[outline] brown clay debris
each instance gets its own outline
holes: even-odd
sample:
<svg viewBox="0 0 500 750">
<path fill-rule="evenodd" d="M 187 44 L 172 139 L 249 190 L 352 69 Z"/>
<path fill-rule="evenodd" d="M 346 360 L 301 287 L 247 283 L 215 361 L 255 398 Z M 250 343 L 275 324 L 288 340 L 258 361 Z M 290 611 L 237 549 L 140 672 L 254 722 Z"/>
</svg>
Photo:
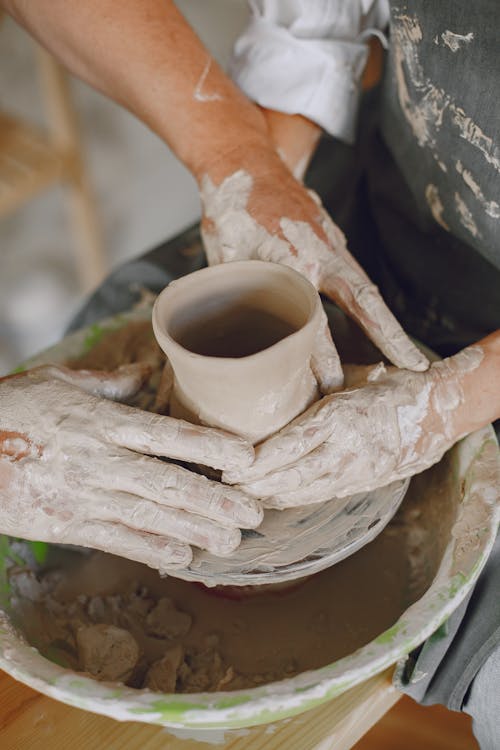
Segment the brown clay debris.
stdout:
<svg viewBox="0 0 500 750">
<path fill-rule="evenodd" d="M 129 632 L 113 625 L 100 624 L 80 627 L 77 631 L 76 636 L 79 663 L 82 670 L 101 680 L 116 681 L 126 681 L 131 675 L 139 659 L 139 647 L 136 641 Z"/>
<path fill-rule="evenodd" d="M 166 597 L 160 599 L 156 605 L 149 613 L 146 618 L 146 631 L 148 635 L 161 638 L 174 639 L 185 635 L 189 632 L 192 622 L 192 616 L 177 609 L 173 601 L 170 598 Z"/>
</svg>

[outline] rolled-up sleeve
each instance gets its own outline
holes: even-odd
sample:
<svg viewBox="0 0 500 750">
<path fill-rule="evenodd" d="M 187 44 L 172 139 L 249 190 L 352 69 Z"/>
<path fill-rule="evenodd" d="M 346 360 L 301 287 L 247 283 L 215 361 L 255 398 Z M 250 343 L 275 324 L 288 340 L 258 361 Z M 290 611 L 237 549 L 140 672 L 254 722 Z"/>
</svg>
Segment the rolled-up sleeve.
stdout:
<svg viewBox="0 0 500 750">
<path fill-rule="evenodd" d="M 237 40 L 230 68 L 231 76 L 248 97 L 264 107 L 290 114 L 301 114 L 319 125 L 330 134 L 350 143 L 354 138 L 361 78 L 368 54 L 366 39 L 372 34 L 379 34 L 387 26 L 389 19 L 388 0 L 250 0 L 251 20 L 245 31 Z"/>
</svg>

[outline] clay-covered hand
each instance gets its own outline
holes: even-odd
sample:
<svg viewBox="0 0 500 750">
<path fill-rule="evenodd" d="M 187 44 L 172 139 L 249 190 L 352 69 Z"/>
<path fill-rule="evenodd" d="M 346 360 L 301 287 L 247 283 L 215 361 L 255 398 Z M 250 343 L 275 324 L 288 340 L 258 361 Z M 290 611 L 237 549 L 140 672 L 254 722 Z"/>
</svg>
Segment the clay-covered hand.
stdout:
<svg viewBox="0 0 500 750">
<path fill-rule="evenodd" d="M 137 364 L 122 367 L 112 373 L 76 371 L 54 366 L 46 366 L 0 380 L 0 532 L 28 539 L 72 544 L 94 548 L 140 561 L 157 568 L 188 564 L 192 555 L 191 544 L 221 555 L 230 554 L 240 543 L 240 528 L 251 528 L 259 525 L 263 514 L 257 502 L 239 490 L 228 487 L 153 456 L 161 456 L 204 464 L 217 469 L 241 469 L 253 460 L 253 448 L 241 439 L 217 430 L 200 427 L 137 409 L 115 401 L 127 399 L 137 391 L 150 372 L 147 366 Z"/>
<path fill-rule="evenodd" d="M 276 155 L 258 152 L 252 161 L 247 155 L 244 161 L 252 166 L 239 169 L 215 182 L 219 175 L 218 171 L 201 179 L 201 193 L 204 210 L 202 234 L 210 264 L 245 259 L 262 259 L 291 266 L 307 277 L 317 289 L 332 299 L 360 325 L 374 343 L 395 365 L 417 371 L 426 370 L 429 361 L 412 343 L 385 304 L 378 290 L 348 251 L 344 235 L 327 214 L 316 195 L 305 189 Z M 323 392 L 329 392 L 342 383 L 341 368 L 332 345 L 323 337 L 323 354 L 318 357 L 320 364 L 320 382 Z"/>
<path fill-rule="evenodd" d="M 392 368 L 388 373 L 382 365 L 373 371 L 370 382 L 324 397 L 275 435 L 256 448 L 256 460 L 252 466 L 242 471 L 224 473 L 223 480 L 253 495 L 263 498 L 265 507 L 284 508 L 318 502 L 370 490 L 423 471 L 441 458 L 445 451 L 470 430 L 463 419 L 464 405 L 463 381 L 480 366 L 483 354 L 480 346 L 468 348 L 451 358 L 435 363 L 424 373 L 416 373 Z"/>
</svg>

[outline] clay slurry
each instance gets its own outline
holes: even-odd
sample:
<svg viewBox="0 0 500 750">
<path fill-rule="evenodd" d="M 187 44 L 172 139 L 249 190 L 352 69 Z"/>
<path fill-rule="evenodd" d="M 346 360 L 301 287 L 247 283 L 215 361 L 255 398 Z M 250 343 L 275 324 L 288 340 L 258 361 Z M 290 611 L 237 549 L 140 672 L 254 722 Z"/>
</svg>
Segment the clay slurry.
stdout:
<svg viewBox="0 0 500 750">
<path fill-rule="evenodd" d="M 176 341 L 186 349 L 199 355 L 215 357 L 239 358 L 251 355 L 268 348 L 294 332 L 296 328 L 287 322 L 269 312 L 255 308 L 239 307 L 230 312 L 226 310 L 187 327 L 176 336 Z"/>
</svg>

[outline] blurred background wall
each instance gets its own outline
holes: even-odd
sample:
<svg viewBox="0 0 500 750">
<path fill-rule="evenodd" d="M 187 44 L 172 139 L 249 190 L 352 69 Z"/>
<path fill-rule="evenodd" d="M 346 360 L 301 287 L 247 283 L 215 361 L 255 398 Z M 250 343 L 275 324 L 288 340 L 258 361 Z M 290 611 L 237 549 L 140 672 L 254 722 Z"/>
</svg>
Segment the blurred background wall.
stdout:
<svg viewBox="0 0 500 750">
<path fill-rule="evenodd" d="M 87 171 L 96 200 L 106 259 L 109 269 L 166 239 L 175 235 L 199 218 L 199 198 L 194 180 L 161 141 L 131 115 L 78 80 L 71 79 L 71 93 L 81 126 Z M 0 374 L 5 374 L 25 358 L 58 340 L 71 317 L 81 304 L 83 295 L 75 264 L 75 239 L 72 233 L 62 187 L 56 186 L 43 191 L 9 216 L 0 220 Z M 40 125 L 44 125 L 44 107 L 38 83 L 34 46 L 26 33 L 7 17 L 0 26 L 0 110 Z M 246 22 L 247 10 L 245 0 L 178 0 L 177 4 L 221 64 L 226 65 L 236 36 Z"/>
</svg>

